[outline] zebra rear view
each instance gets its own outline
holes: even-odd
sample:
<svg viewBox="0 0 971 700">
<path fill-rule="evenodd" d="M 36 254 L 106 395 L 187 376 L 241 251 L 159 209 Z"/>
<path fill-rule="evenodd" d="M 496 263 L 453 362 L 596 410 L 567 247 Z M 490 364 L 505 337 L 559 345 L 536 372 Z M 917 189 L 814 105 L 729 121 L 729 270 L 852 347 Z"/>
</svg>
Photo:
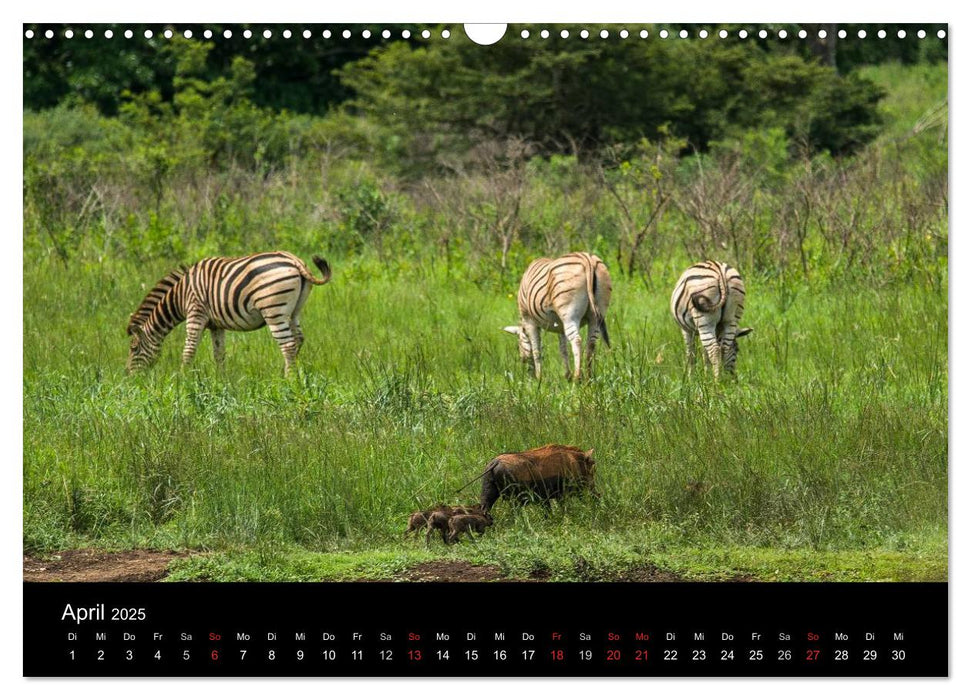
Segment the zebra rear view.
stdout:
<svg viewBox="0 0 971 700">
<path fill-rule="evenodd" d="M 518 296 L 520 326 L 508 326 L 503 330 L 518 336 L 521 359 L 525 362 L 532 361 L 535 377 L 541 378 L 541 329 L 559 334 L 559 347 L 568 379 L 580 379 L 583 350 L 580 328 L 587 324 L 589 331 L 586 345 L 587 373 L 591 374 L 596 340 L 600 337 L 610 346 L 605 317 L 611 296 L 612 284 L 607 267 L 598 256 L 583 252 L 572 252 L 556 259 L 540 258 L 529 264 L 521 280 Z M 568 345 L 572 348 L 573 362 L 571 367 Z"/>
<path fill-rule="evenodd" d="M 289 373 L 303 342 L 299 316 L 313 286 L 327 284 L 332 273 L 327 262 L 319 256 L 312 257 L 323 277 L 316 278 L 301 260 L 288 252 L 276 251 L 235 258 L 206 258 L 187 268 L 180 267 L 159 280 L 129 319 L 127 332 L 131 339 L 127 368 L 129 373 L 149 366 L 157 359 L 162 341 L 182 321 L 186 321 L 186 340 L 182 357 L 184 365 L 193 358 L 203 331 L 208 328 L 212 336 L 214 358 L 221 366 L 225 353 L 225 330 L 249 331 L 268 326 L 284 357 L 285 373 Z"/>
<path fill-rule="evenodd" d="M 722 367 L 730 373 L 734 372 L 738 351 L 737 339 L 751 333 L 753 328 L 738 328 L 744 308 L 745 288 L 742 278 L 736 269 L 724 263 L 713 261 L 706 261 L 691 266 L 681 276 L 671 296 L 671 312 L 681 328 L 686 346 L 686 353 L 689 367 L 695 364 L 695 335 L 700 336 L 706 359 L 712 366 L 714 375 L 718 377 Z"/>
</svg>

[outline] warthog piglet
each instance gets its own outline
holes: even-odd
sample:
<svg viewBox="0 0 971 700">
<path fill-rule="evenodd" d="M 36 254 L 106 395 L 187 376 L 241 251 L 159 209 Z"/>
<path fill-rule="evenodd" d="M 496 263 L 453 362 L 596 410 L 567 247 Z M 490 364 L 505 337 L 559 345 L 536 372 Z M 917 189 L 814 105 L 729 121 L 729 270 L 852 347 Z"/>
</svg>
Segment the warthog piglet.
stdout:
<svg viewBox="0 0 971 700">
<path fill-rule="evenodd" d="M 457 542 L 461 534 L 466 533 L 470 535 L 474 532 L 478 534 L 484 534 L 486 528 L 494 523 L 491 515 L 487 513 L 471 513 L 469 514 L 453 515 L 448 521 L 448 535 L 446 541 L 449 545 Z"/>
</svg>

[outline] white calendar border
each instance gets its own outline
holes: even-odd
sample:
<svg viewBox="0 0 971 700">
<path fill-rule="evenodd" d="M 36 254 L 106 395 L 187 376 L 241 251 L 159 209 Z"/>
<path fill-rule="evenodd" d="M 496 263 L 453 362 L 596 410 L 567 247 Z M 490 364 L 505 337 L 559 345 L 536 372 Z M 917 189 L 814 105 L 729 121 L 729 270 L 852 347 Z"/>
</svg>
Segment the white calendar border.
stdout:
<svg viewBox="0 0 971 700">
<path fill-rule="evenodd" d="M 808 682 L 768 679 L 532 679 L 520 680 L 384 679 L 320 680 L 225 679 L 148 681 L 144 680 L 26 680 L 22 678 L 22 466 L 22 233 L 22 108 L 18 100 L 3 102 L 5 159 L 1 197 L 5 235 L 0 236 L 5 275 L 1 275 L 6 324 L 14 326 L 21 342 L 0 345 L 0 364 L 3 370 L 2 433 L 9 457 L 4 468 L 3 549 L 2 599 L 19 601 L 0 637 L 0 664 L 9 688 L 35 698 L 61 698 L 70 693 L 98 694 L 99 698 L 169 698 L 176 693 L 193 697 L 215 694 L 264 699 L 269 692 L 304 697 L 382 694 L 395 700 L 441 694 L 471 700 L 540 695 L 589 700 L 590 696 L 607 692 L 618 697 L 641 698 L 655 693 L 704 698 L 725 693 L 751 698 L 813 698 L 875 692 L 886 698 L 911 698 L 926 691 L 937 697 L 956 697 L 969 691 L 971 644 L 964 635 L 971 630 L 967 598 L 969 571 L 969 508 L 957 507 L 967 502 L 971 463 L 967 431 L 954 431 L 949 439 L 951 519 L 949 533 L 951 543 L 951 681 L 813 679 Z M 75 2 L 48 0 L 42 3 L 5 5 L 1 51 L 3 56 L 2 86 L 6 95 L 22 94 L 21 46 L 15 37 L 22 22 L 226 22 L 446 22 L 518 22 L 531 21 L 608 23 L 637 19 L 655 22 L 790 22 L 832 20 L 847 22 L 952 22 L 948 35 L 971 27 L 946 0 L 847 4 L 844 0 L 813 0 L 800 7 L 774 0 L 741 0 L 731 3 L 703 0 L 690 3 L 650 3 L 627 0 L 597 0 L 586 7 L 564 2 L 529 3 L 515 0 L 492 0 L 475 4 L 438 0 L 330 4 L 275 0 L 260 6 L 227 1 L 169 0 L 150 6 L 126 0 Z M 968 425 L 971 371 L 951 359 L 969 357 L 971 346 L 963 304 L 951 317 L 949 353 L 951 363 L 950 425 Z M 949 131 L 952 152 L 950 191 L 964 193 L 967 184 L 966 93 L 955 92 L 950 98 L 951 120 L 958 116 L 958 127 Z M 969 221 L 960 198 L 951 198 L 952 229 L 960 234 L 950 236 L 950 270 L 962 270 L 971 264 L 971 243 L 960 225 Z M 950 76 L 967 74 L 967 63 L 961 41 L 949 46 Z M 962 273 L 948 280 L 951 299 L 968 299 L 971 276 Z"/>
</svg>

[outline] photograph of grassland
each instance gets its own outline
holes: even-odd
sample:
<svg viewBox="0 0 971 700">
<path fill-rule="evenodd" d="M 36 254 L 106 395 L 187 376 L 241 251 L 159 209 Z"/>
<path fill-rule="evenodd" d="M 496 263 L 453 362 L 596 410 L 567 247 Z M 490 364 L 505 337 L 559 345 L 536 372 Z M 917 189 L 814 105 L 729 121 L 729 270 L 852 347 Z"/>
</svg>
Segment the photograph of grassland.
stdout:
<svg viewBox="0 0 971 700">
<path fill-rule="evenodd" d="M 28 580 L 292 581 L 461 580 L 941 581 L 948 571 L 948 43 L 928 24 L 926 36 L 876 38 L 879 27 L 819 25 L 768 25 L 765 39 L 753 27 L 663 25 L 560 27 L 513 25 L 494 47 L 477 47 L 456 27 L 407 28 L 353 27 L 321 27 L 286 29 L 242 26 L 180 28 L 99 25 L 90 41 L 38 26 L 24 42 L 24 220 L 23 239 L 24 577 Z M 313 256 L 325 258 L 332 277 L 309 293 L 300 321 L 305 341 L 290 373 L 270 329 L 225 333 L 223 362 L 213 360 L 213 335 L 204 331 L 192 362 L 182 364 L 186 322 L 167 335 L 154 364 L 129 373 L 129 318 L 156 283 L 181 264 L 287 250 L 320 278 Z M 516 295 L 529 262 L 575 251 L 598 255 L 610 272 L 609 347 L 599 342 L 592 374 L 566 379 L 555 333 L 543 331 L 543 375 L 538 381 L 505 327 L 521 324 Z M 596 487 L 543 504 L 499 498 L 485 533 L 450 545 L 406 530 L 410 513 L 439 504 L 475 504 L 490 459 L 551 443 L 594 450 Z M 745 300 L 735 373 L 686 366 L 683 334 L 669 307 L 673 289 L 686 268 L 704 260 L 724 261 L 744 278 Z"/>
</svg>

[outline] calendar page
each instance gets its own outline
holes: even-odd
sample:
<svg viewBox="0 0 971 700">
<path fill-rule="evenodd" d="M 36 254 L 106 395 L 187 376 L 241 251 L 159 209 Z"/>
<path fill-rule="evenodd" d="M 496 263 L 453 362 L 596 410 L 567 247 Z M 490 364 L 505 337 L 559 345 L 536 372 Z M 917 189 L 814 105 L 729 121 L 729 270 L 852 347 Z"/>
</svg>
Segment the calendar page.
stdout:
<svg viewBox="0 0 971 700">
<path fill-rule="evenodd" d="M 25 676 L 946 676 L 948 672 L 948 26 L 943 24 L 27 24 L 23 24 L 23 563 Z"/>
</svg>

